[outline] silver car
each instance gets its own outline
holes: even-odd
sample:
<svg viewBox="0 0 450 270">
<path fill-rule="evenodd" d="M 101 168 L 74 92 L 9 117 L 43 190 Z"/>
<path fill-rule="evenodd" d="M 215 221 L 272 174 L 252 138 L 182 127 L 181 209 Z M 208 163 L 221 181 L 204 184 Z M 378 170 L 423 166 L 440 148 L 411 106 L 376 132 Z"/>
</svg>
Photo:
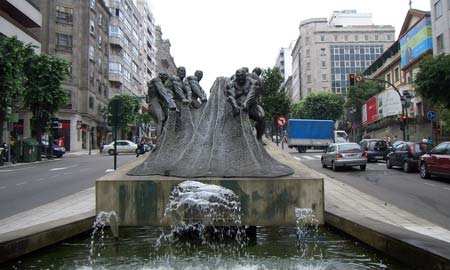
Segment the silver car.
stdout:
<svg viewBox="0 0 450 270">
<path fill-rule="evenodd" d="M 343 167 L 359 166 L 362 171 L 366 170 L 367 158 L 367 152 L 363 151 L 359 145 L 355 143 L 336 143 L 334 144 L 330 144 L 325 153 L 321 156 L 322 167 L 325 168 L 329 166 L 335 171 Z"/>
</svg>

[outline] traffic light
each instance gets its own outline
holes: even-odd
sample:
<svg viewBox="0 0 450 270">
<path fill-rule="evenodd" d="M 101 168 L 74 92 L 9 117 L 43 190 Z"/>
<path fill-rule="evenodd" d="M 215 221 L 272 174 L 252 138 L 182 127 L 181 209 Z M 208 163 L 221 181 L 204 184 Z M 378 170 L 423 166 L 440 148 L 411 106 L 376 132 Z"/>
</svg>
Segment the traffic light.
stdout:
<svg viewBox="0 0 450 270">
<path fill-rule="evenodd" d="M 59 128 L 59 119 L 57 118 L 51 118 L 51 128 Z"/>
<path fill-rule="evenodd" d="M 355 75 L 354 73 L 350 73 L 349 76 L 349 80 L 350 86 L 354 86 L 355 84 Z"/>
</svg>

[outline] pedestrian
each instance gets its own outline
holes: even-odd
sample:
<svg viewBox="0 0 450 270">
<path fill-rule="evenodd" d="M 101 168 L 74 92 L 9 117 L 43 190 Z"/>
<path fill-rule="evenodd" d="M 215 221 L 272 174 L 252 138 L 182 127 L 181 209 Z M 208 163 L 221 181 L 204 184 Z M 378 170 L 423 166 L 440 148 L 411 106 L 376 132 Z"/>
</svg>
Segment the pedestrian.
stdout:
<svg viewBox="0 0 450 270">
<path fill-rule="evenodd" d="M 431 145 L 432 145 L 432 140 L 430 136 L 429 136 L 427 140 L 427 143 Z"/>
</svg>

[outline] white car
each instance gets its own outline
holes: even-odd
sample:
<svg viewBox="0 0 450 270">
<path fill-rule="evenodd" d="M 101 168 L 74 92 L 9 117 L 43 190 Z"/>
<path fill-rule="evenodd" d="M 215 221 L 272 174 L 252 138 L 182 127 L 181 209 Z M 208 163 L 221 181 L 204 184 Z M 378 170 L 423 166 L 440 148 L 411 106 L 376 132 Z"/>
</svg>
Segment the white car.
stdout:
<svg viewBox="0 0 450 270">
<path fill-rule="evenodd" d="M 127 140 L 117 140 L 117 153 L 136 153 L 137 147 L 138 149 L 138 145 L 131 141 Z M 113 142 L 107 145 L 105 145 L 103 151 L 107 152 L 110 155 L 114 155 L 114 140 Z"/>
</svg>

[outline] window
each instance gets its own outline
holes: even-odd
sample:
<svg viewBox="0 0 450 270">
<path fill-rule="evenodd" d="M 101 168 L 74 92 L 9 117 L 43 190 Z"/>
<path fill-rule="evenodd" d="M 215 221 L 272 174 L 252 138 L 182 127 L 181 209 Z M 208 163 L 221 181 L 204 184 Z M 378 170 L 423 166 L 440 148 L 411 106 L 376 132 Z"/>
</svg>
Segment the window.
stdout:
<svg viewBox="0 0 450 270">
<path fill-rule="evenodd" d="M 57 33 L 56 36 L 57 40 L 56 41 L 56 49 L 64 50 L 68 50 L 71 51 L 72 49 L 72 35 L 60 33 Z"/>
<path fill-rule="evenodd" d="M 109 72 L 112 73 L 120 74 L 122 69 L 122 65 L 119 63 L 114 62 L 110 62 L 109 65 Z"/>
<path fill-rule="evenodd" d="M 89 99 L 89 109 L 93 110 L 94 108 L 94 97 L 90 96 Z"/>
<path fill-rule="evenodd" d="M 437 36 L 436 40 L 437 48 L 438 53 L 443 53 L 444 51 L 444 47 L 443 36 L 442 34 L 438 36 Z"/>
<path fill-rule="evenodd" d="M 72 24 L 73 22 L 73 9 L 71 8 L 59 6 L 56 6 L 56 21 L 57 23 Z"/>
<path fill-rule="evenodd" d="M 400 79 L 400 74 L 399 69 L 397 66 L 394 70 L 394 78 L 395 82 L 398 82 Z"/>
<path fill-rule="evenodd" d="M 91 44 L 89 47 L 89 58 L 90 60 L 95 61 L 94 48 Z"/>
<path fill-rule="evenodd" d="M 327 77 L 326 74 L 322 74 L 322 81 L 327 81 Z"/>
<path fill-rule="evenodd" d="M 325 36 L 323 35 L 321 35 L 320 38 L 321 41 L 325 41 Z"/>
<path fill-rule="evenodd" d="M 94 34 L 95 32 L 95 24 L 93 20 L 91 18 L 90 22 L 90 26 L 89 30 L 91 34 Z"/>
<path fill-rule="evenodd" d="M 442 8 L 442 4 L 441 0 L 437 1 L 434 5 L 435 17 L 437 19 L 442 16 L 443 12 Z"/>
<path fill-rule="evenodd" d="M 326 68 L 326 61 L 321 61 L 321 66 L 322 68 Z"/>
</svg>

